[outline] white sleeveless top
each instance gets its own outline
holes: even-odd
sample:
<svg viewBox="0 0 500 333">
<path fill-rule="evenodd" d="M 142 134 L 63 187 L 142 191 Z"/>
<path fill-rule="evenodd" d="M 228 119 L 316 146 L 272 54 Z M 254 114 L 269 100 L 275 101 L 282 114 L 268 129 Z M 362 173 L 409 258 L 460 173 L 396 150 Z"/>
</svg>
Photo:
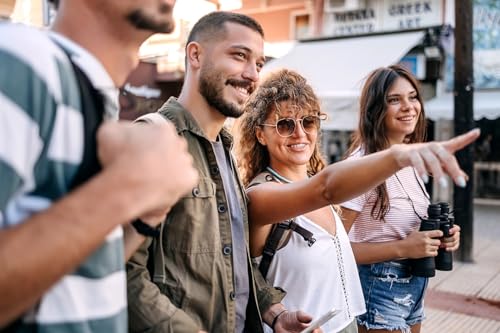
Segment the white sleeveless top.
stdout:
<svg viewBox="0 0 500 333">
<path fill-rule="evenodd" d="M 301 310 L 311 315 L 316 319 L 334 307 L 342 311 L 321 327 L 325 333 L 331 333 L 340 331 L 353 321 L 356 316 L 365 312 L 365 305 L 355 260 L 348 237 L 341 221 L 337 214 L 334 212 L 336 227 L 336 236 L 333 236 L 323 228 L 304 216 L 300 216 L 295 219 L 296 223 L 313 233 L 316 241 L 310 248 L 298 233 L 294 232 L 286 246 L 276 252 L 269 269 L 267 279 L 271 285 L 283 288 L 288 293 L 282 302 L 287 309 L 292 311 Z M 265 325 L 265 332 L 272 333 L 271 329 Z M 255 259 L 260 262 L 261 256 Z"/>
</svg>

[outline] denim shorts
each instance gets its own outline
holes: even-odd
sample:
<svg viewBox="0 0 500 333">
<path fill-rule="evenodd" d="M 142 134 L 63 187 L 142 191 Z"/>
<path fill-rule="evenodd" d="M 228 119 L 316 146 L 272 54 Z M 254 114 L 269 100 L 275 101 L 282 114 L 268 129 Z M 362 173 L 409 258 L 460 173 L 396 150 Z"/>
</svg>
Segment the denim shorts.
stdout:
<svg viewBox="0 0 500 333">
<path fill-rule="evenodd" d="M 425 290 L 428 282 L 428 278 L 422 277 L 412 276 L 410 272 L 410 267 L 402 261 L 391 261 L 367 265 L 358 265 L 359 274 L 367 309 L 366 313 L 358 317 L 358 324 L 370 329 L 399 330 L 403 332 L 410 332 L 410 327 L 423 321 L 424 319 L 424 312 L 423 307 Z"/>
</svg>

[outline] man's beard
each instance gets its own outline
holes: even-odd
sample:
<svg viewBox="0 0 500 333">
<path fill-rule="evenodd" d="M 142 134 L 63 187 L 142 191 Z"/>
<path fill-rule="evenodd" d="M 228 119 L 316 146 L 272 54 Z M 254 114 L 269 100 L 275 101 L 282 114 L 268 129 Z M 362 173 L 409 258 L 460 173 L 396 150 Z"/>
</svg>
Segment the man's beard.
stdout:
<svg viewBox="0 0 500 333">
<path fill-rule="evenodd" d="M 172 16 L 172 7 L 167 4 L 163 4 L 159 7 L 158 12 L 163 14 L 170 13 L 170 19 L 163 20 L 159 21 L 148 15 L 141 9 L 137 9 L 131 12 L 127 15 L 127 19 L 135 28 L 143 30 L 147 30 L 156 33 L 169 33 L 173 31 L 175 27 L 175 23 Z"/>
<path fill-rule="evenodd" d="M 226 117 L 239 118 L 243 113 L 243 107 L 226 101 L 224 100 L 223 93 L 224 86 L 229 83 L 223 83 L 222 74 L 218 73 L 210 69 L 202 69 L 200 74 L 199 91 L 200 93 L 205 99 L 210 106 L 214 108 Z"/>
</svg>

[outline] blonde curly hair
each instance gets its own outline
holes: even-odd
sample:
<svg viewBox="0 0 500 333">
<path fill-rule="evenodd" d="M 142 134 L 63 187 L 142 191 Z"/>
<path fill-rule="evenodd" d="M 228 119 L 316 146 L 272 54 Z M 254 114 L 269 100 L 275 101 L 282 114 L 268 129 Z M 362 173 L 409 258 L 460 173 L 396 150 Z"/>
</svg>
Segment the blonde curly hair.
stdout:
<svg viewBox="0 0 500 333">
<path fill-rule="evenodd" d="M 244 113 L 237 125 L 239 130 L 236 136 L 235 152 L 239 161 L 238 165 L 242 175 L 243 184 L 247 186 L 254 177 L 263 172 L 270 162 L 269 154 L 267 148 L 259 143 L 256 136 L 256 129 L 261 126 L 273 111 L 277 121 L 280 117 L 279 102 L 291 102 L 303 115 L 317 115 L 321 117 L 325 116 L 320 110 L 320 103 L 313 90 L 304 77 L 294 71 L 286 69 L 281 69 L 266 76 L 252 95 L 244 107 Z M 308 172 L 309 176 L 316 174 L 326 166 L 325 160 L 320 151 L 321 134 L 319 131 L 314 151 L 308 163 Z"/>
</svg>

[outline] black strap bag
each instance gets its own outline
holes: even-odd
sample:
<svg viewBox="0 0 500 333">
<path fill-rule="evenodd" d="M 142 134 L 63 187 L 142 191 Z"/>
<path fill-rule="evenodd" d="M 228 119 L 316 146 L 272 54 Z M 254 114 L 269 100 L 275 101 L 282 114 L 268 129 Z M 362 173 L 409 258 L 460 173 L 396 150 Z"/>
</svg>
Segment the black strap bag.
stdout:
<svg viewBox="0 0 500 333">
<path fill-rule="evenodd" d="M 266 277 L 271 263 L 277 251 L 286 246 L 293 232 L 295 232 L 302 236 L 309 246 L 312 246 L 316 240 L 313 236 L 313 233 L 297 224 L 293 218 L 273 225 L 272 228 L 265 243 L 262 255 L 262 259 L 259 265 L 259 269 L 264 278 Z M 250 187 L 270 181 L 279 181 L 270 173 L 265 171 L 261 173 L 250 182 L 249 187 Z"/>
</svg>

